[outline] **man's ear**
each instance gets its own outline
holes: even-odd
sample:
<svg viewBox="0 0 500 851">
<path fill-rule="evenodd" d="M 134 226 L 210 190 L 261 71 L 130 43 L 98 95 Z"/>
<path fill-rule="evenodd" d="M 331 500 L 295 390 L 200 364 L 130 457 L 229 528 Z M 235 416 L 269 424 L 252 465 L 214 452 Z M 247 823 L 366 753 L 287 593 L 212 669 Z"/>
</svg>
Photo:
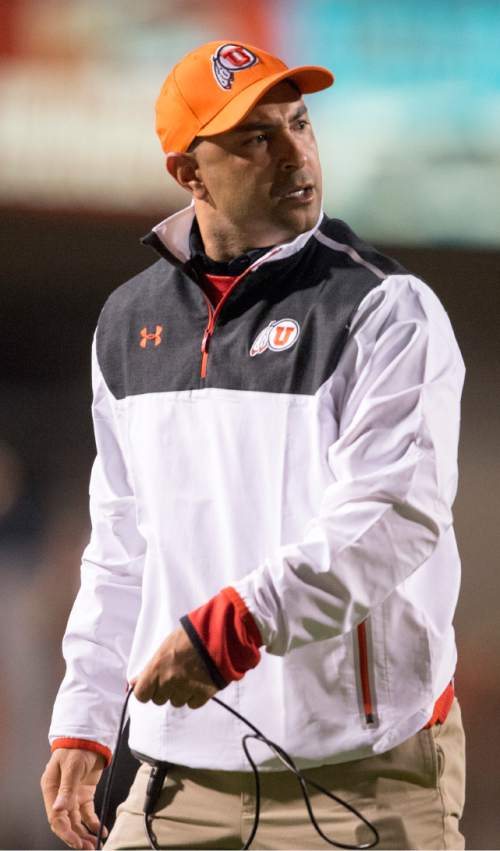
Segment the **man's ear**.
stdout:
<svg viewBox="0 0 500 851">
<path fill-rule="evenodd" d="M 180 186 L 191 194 L 194 198 L 203 199 L 207 196 L 207 191 L 201 178 L 199 167 L 196 158 L 193 154 L 187 153 L 169 152 L 166 157 L 166 168 L 169 173 Z"/>
</svg>

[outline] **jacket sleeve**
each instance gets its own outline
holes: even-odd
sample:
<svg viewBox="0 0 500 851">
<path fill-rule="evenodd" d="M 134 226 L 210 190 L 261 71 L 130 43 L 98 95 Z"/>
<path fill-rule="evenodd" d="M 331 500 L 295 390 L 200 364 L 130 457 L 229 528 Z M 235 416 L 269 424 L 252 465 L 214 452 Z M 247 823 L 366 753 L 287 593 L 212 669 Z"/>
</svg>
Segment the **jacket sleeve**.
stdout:
<svg viewBox="0 0 500 851">
<path fill-rule="evenodd" d="M 90 491 L 91 538 L 82 556 L 81 585 L 70 615 L 63 641 L 63 652 L 66 663 L 66 673 L 55 702 L 49 736 L 52 745 L 65 747 L 72 746 L 85 747 L 85 740 L 97 741 L 104 750 L 113 747 L 121 709 L 127 690 L 126 669 L 140 606 L 145 542 L 137 527 L 134 495 L 120 441 L 120 407 L 107 387 L 98 364 L 95 340 L 92 355 L 93 399 L 92 409 L 97 455 L 91 472 Z M 78 739 L 79 745 L 70 744 Z"/>
<path fill-rule="evenodd" d="M 266 561 L 233 586 L 247 620 L 250 613 L 261 637 L 248 651 L 248 629 L 246 633 L 247 669 L 258 663 L 258 644 L 264 644 L 268 652 L 282 655 L 299 646 L 345 633 L 354 628 L 401 583 L 431 557 L 441 535 L 452 525 L 451 507 L 456 493 L 459 408 L 465 368 L 447 315 L 434 293 L 416 277 L 393 275 L 366 296 L 356 312 L 338 368 L 319 392 L 327 393 L 338 435 L 327 451 L 331 482 L 324 491 L 319 512 L 307 522 L 301 539 L 278 548 Z M 207 624 L 207 609 L 215 605 L 211 602 L 188 616 L 209 653 L 228 672 L 228 651 Z M 243 650 L 232 645 L 230 657 Z"/>
</svg>

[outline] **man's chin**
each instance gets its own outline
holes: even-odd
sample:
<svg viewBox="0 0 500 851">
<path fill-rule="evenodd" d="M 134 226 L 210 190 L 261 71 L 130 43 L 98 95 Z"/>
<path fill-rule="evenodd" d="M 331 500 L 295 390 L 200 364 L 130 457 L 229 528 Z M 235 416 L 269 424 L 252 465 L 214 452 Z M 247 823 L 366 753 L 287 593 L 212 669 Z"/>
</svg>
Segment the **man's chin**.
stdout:
<svg viewBox="0 0 500 851">
<path fill-rule="evenodd" d="M 319 217 L 321 208 L 321 204 L 310 204 L 312 205 L 289 209 L 284 216 L 282 212 L 281 220 L 286 229 L 289 233 L 288 239 L 293 238 L 315 227 Z"/>
</svg>

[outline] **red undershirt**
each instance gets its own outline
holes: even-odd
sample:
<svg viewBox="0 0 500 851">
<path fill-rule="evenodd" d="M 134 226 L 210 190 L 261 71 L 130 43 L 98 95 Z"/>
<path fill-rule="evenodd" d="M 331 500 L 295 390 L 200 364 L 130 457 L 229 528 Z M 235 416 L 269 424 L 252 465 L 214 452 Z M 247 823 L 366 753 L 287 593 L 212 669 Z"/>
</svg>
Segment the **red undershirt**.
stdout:
<svg viewBox="0 0 500 851">
<path fill-rule="evenodd" d="M 214 275 L 205 273 L 205 274 L 200 281 L 203 290 L 215 309 L 226 291 L 230 288 L 232 284 L 238 276 L 228 276 Z"/>
</svg>

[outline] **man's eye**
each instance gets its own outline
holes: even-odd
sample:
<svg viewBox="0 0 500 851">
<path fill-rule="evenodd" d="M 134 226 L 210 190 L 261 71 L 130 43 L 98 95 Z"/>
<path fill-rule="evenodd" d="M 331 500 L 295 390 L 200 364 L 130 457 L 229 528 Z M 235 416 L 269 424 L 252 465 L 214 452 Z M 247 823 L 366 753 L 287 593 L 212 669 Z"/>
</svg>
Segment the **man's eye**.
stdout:
<svg viewBox="0 0 500 851">
<path fill-rule="evenodd" d="M 254 136 L 245 143 L 248 144 L 254 144 L 252 143 L 261 144 L 268 140 L 268 134 L 264 133 L 261 133 Z"/>
<path fill-rule="evenodd" d="M 303 130 L 308 124 L 309 123 L 305 120 L 302 119 L 297 122 L 298 128 L 298 129 Z"/>
</svg>

